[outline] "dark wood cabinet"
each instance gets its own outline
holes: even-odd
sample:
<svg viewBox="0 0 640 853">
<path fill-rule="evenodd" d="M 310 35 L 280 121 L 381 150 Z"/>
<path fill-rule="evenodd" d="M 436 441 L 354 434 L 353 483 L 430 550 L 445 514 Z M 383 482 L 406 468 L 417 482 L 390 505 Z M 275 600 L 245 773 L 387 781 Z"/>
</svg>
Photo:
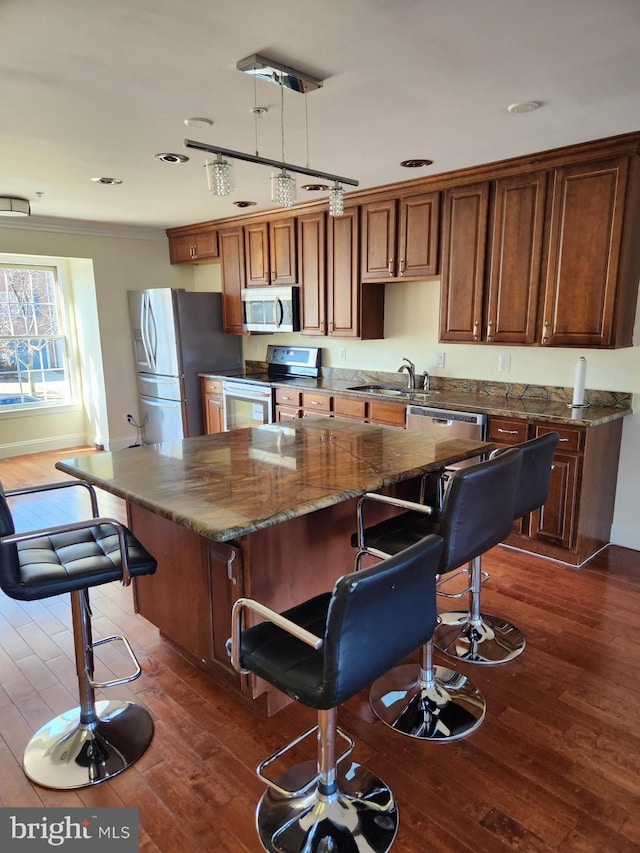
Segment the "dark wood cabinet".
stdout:
<svg viewBox="0 0 640 853">
<path fill-rule="evenodd" d="M 247 224 L 244 228 L 246 268 L 246 285 L 250 287 L 276 284 L 287 285 L 296 284 L 298 280 L 297 271 L 296 238 L 295 217 L 289 217 L 285 219 L 268 220 Z"/>
<path fill-rule="evenodd" d="M 489 182 L 484 182 L 465 187 L 455 187 L 444 193 L 443 212 L 440 341 L 471 342 L 482 340 L 482 333 L 489 196 Z"/>
<path fill-rule="evenodd" d="M 184 263 L 200 263 L 219 259 L 218 233 L 216 229 L 207 226 L 201 230 L 183 231 L 171 230 L 167 232 L 169 242 L 170 264 Z"/>
<path fill-rule="evenodd" d="M 446 191 L 444 204 L 441 321 L 440 339 L 444 341 L 529 344 L 536 342 L 537 314 L 544 229 L 546 173 L 538 173 L 509 177 Z"/>
<path fill-rule="evenodd" d="M 327 303 L 326 292 L 327 288 L 326 267 L 326 214 L 323 210 L 297 217 L 297 236 L 298 266 L 301 289 L 301 333 L 307 335 L 327 335 Z"/>
<path fill-rule="evenodd" d="M 243 334 L 241 292 L 245 285 L 244 227 L 236 226 L 219 230 L 220 255 L 222 270 L 223 317 L 223 325 L 225 333 Z"/>
<path fill-rule="evenodd" d="M 224 431 L 222 381 L 205 378 L 201 378 L 203 418 L 204 419 L 203 428 L 204 434 L 216 434 Z"/>
<path fill-rule="evenodd" d="M 164 637 L 179 646 L 200 662 L 210 666 L 221 667 L 233 674 L 225 645 L 231 633 L 231 608 L 234 601 L 243 594 L 243 577 L 242 554 L 239 549 L 201 537 L 192 531 L 130 503 L 128 509 L 130 527 L 143 542 L 153 542 L 153 552 L 159 564 L 154 576 L 134 578 L 134 609 L 160 629 Z"/>
<path fill-rule="evenodd" d="M 438 274 L 439 192 L 429 192 L 406 197 L 386 199 L 362 205 L 361 274 L 361 281 L 397 280 L 403 278 L 421 278 Z"/>
<path fill-rule="evenodd" d="M 589 427 L 536 422 L 522 419 L 490 416 L 487 440 L 499 446 L 511 446 L 550 432 L 558 432 L 559 440 L 553 461 L 548 498 L 544 505 L 516 523 L 514 531 L 506 540 L 507 544 L 576 566 L 582 565 L 609 543 L 612 524 L 622 429 L 622 419 Z"/>
<path fill-rule="evenodd" d="M 354 207 L 345 211 L 343 216 L 329 218 L 327 229 L 327 334 L 331 336 L 364 339 L 384 338 L 384 284 L 374 284 L 360 285 L 359 268 L 359 209 Z"/>
<path fill-rule="evenodd" d="M 545 274 L 542 345 L 597 347 L 630 346 L 632 341 L 635 302 L 638 288 L 638 249 L 632 247 L 631 240 L 640 240 L 636 229 L 634 238 L 630 236 L 631 223 L 639 221 L 640 196 L 638 192 L 637 162 L 637 158 L 618 157 L 562 167 L 552 172 L 552 201 L 548 255 Z M 635 253 L 636 261 L 630 261 L 629 253 Z"/>
</svg>

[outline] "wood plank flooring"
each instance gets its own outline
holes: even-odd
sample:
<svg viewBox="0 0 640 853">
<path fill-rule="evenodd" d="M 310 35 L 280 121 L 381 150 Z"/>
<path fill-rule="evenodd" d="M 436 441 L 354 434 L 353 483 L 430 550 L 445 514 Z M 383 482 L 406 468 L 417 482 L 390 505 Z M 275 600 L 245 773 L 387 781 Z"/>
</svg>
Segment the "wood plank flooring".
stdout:
<svg viewBox="0 0 640 853">
<path fill-rule="evenodd" d="M 525 653 L 513 663 L 497 667 L 459 666 L 484 692 L 488 706 L 486 721 L 471 737 L 451 744 L 420 743 L 390 731 L 373 716 L 364 691 L 339 709 L 339 724 L 357 741 L 353 758 L 371 768 L 391 786 L 399 805 L 400 827 L 393 850 L 402 853 L 478 851 L 566 851 L 607 853 L 640 850 L 640 553 L 612 546 L 585 567 L 575 569 L 499 547 L 482 561 L 491 576 L 483 591 L 483 609 L 511 619 L 528 638 Z M 144 674 L 132 684 L 109 691 L 111 697 L 136 698 L 153 714 L 156 728 L 151 746 L 137 764 L 111 781 L 72 792 L 57 792 L 31 785 L 21 770 L 21 754 L 32 732 L 51 717 L 77 704 L 69 605 L 66 597 L 21 604 L 0 593 L 0 806 L 137 806 L 140 814 L 140 850 L 167 853 L 260 851 L 252 814 L 263 789 L 253 770 L 259 761 L 314 722 L 314 712 L 293 704 L 269 719 L 236 695 L 225 680 L 211 678 L 182 657 L 147 621 L 133 613 L 130 591 L 115 583 L 92 592 L 94 638 L 120 632 L 128 636 L 141 662 Z M 64 479 L 52 461 L 78 453 L 61 451 L 0 461 L 0 478 L 7 488 Z M 64 512 L 86 516 L 80 503 L 20 499 L 12 503 L 22 530 L 59 522 Z M 98 651 L 98 672 L 123 672 L 127 665 L 119 653 L 102 646 Z M 124 517 L 123 506 L 116 498 L 101 495 L 101 512 Z"/>
</svg>

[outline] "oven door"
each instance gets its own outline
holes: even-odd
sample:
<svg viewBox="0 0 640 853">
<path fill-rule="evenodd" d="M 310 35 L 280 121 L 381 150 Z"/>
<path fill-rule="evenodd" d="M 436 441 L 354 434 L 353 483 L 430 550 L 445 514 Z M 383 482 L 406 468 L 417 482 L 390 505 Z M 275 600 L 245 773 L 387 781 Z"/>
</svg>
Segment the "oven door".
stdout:
<svg viewBox="0 0 640 853">
<path fill-rule="evenodd" d="M 225 382 L 223 384 L 223 406 L 224 430 L 227 431 L 249 427 L 254 427 L 273 422 L 273 406 L 272 402 L 273 394 L 270 386 L 262 385 L 256 385 L 240 382 Z"/>
</svg>

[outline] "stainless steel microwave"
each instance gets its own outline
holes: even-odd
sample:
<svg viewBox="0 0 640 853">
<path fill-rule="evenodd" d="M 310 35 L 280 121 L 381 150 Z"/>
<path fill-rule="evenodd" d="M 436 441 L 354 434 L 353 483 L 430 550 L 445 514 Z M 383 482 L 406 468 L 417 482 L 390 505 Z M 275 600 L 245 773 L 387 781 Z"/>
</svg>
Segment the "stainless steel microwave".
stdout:
<svg viewBox="0 0 640 853">
<path fill-rule="evenodd" d="M 291 332 L 300 330 L 300 295 L 298 286 L 268 286 L 242 289 L 241 295 L 243 312 L 243 329 L 247 331 L 268 332 Z"/>
</svg>

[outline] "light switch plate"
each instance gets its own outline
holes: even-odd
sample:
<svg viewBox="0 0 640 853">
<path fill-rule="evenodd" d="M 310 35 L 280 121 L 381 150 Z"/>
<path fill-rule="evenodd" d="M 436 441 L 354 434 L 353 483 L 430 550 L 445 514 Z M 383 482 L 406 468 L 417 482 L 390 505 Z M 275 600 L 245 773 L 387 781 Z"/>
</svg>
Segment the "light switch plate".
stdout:
<svg viewBox="0 0 640 853">
<path fill-rule="evenodd" d="M 440 352 L 435 354 L 433 367 L 441 369 L 445 367 L 445 352 Z"/>
<path fill-rule="evenodd" d="M 498 372 L 510 372 L 511 366 L 511 356 L 507 355 L 499 355 L 498 360 Z"/>
</svg>

